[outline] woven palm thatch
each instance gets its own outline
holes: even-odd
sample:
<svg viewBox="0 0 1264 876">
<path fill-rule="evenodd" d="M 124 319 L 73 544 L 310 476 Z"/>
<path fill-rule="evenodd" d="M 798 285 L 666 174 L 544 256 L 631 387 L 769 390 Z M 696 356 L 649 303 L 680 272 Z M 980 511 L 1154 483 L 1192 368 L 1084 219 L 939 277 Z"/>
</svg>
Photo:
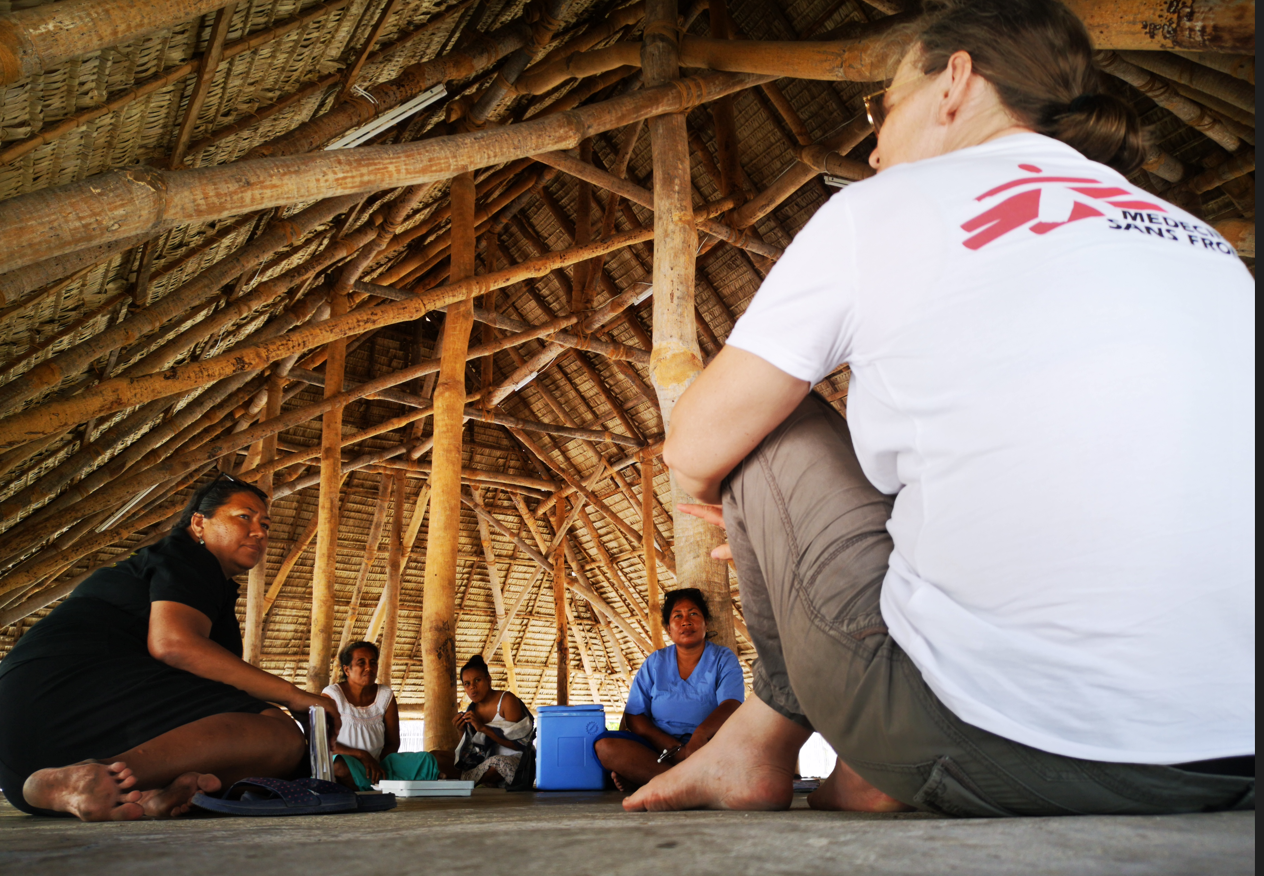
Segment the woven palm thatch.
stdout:
<svg viewBox="0 0 1264 876">
<path fill-rule="evenodd" d="M 0 213 L 43 192 L 45 236 L 24 245 L 0 232 L 0 616 L 0 656 L 88 571 L 158 534 L 198 480 L 215 466 L 249 479 L 275 473 L 260 666 L 299 682 L 309 673 L 326 347 L 318 343 L 237 371 L 218 373 L 174 395 L 110 395 L 118 380 L 221 361 L 222 354 L 326 324 L 331 294 L 349 294 L 353 314 L 448 287 L 453 206 L 447 176 L 416 184 L 394 178 L 295 202 L 281 196 L 244 210 L 230 190 L 212 218 L 159 221 L 137 233 L 114 233 L 108 217 L 87 238 L 57 236 L 81 217 L 77 184 L 142 165 L 158 187 L 177 187 L 192 169 L 245 167 L 268 156 L 310 155 L 369 124 L 366 146 L 449 142 L 475 155 L 475 134 L 602 107 L 641 92 L 645 4 L 606 0 L 522 4 L 519 0 L 249 0 L 199 6 L 191 0 L 103 45 L 85 36 L 66 57 L 7 74 L 0 85 Z M 562 650 L 572 701 L 622 706 L 631 676 L 654 644 L 644 535 L 662 551 L 655 578 L 677 587 L 670 477 L 653 458 L 665 431 L 648 355 L 656 337 L 648 293 L 653 264 L 652 166 L 651 142 L 639 117 L 598 129 L 573 155 L 474 163 L 479 274 L 489 275 L 620 234 L 641 239 L 585 261 L 559 259 L 481 297 L 466 376 L 471 403 L 461 440 L 464 493 L 454 586 L 456 656 L 485 653 L 498 685 L 512 682 L 528 705 L 550 704 L 557 695 L 559 604 L 568 618 Z M 886 19 L 915 5 L 904 0 L 729 0 L 681 7 L 682 57 L 756 75 L 728 83 L 727 111 L 683 97 L 694 205 L 714 205 L 696 259 L 694 324 L 703 357 L 715 355 L 778 255 L 832 192 L 822 173 L 859 177 L 872 144 L 860 101 L 888 72 L 870 57 L 863 82 L 810 69 L 788 44 L 812 40 L 877 40 Z M 445 316 L 438 305 L 348 335 L 343 389 L 376 383 L 344 406 L 332 643 L 382 635 L 392 514 L 406 535 L 391 683 L 406 706 L 424 700 L 423 582 L 428 550 L 431 417 L 437 370 L 417 367 L 440 356 Z M 1152 149 L 1133 182 L 1181 205 L 1222 231 L 1254 270 L 1254 4 L 1210 1 L 1181 5 L 1217 27 L 1181 24 L 1162 1 L 1082 0 L 1072 5 L 1092 26 L 1112 88 L 1140 111 Z M 0 20 L 18 28 L 26 16 L 74 4 L 0 0 Z M 737 651 L 747 669 L 755 651 L 745 636 L 736 581 L 730 578 Z M 775 51 L 742 47 L 737 68 L 709 37 L 778 43 Z M 845 412 L 848 376 L 845 366 L 816 388 Z M 440 83 L 434 102 L 393 119 L 387 115 Z M 570 583 L 561 603 L 550 587 L 559 551 Z M 265 435 L 276 434 L 277 462 L 261 462 Z M 631 304 L 603 323 L 595 317 L 614 303 Z M 770 57 L 777 71 L 741 67 Z"/>
</svg>

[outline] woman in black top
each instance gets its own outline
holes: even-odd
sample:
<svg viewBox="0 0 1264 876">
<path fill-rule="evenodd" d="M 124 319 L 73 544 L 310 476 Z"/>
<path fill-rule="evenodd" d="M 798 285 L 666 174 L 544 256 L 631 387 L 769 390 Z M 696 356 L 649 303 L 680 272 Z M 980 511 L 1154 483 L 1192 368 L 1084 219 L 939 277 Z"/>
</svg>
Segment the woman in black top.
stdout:
<svg viewBox="0 0 1264 876">
<path fill-rule="evenodd" d="M 0 787 L 10 803 L 31 814 L 69 813 L 86 820 L 116 820 L 181 814 L 197 791 L 211 792 L 247 776 L 291 777 L 305 760 L 306 741 L 294 721 L 273 703 L 304 713 L 311 704 L 326 708 L 336 728 L 340 722 L 336 704 L 244 662 L 235 608 L 239 587 L 232 579 L 265 558 L 269 520 L 264 492 L 222 474 L 195 494 L 171 533 L 161 541 L 96 571 L 62 604 L 26 634 L 0 664 Z"/>
</svg>

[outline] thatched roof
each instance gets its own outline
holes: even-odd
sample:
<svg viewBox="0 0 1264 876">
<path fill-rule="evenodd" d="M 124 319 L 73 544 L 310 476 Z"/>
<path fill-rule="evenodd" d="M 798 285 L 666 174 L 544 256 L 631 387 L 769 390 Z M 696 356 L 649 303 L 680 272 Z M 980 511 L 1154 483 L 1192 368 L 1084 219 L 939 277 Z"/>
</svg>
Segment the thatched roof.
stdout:
<svg viewBox="0 0 1264 876">
<path fill-rule="evenodd" d="M 155 29 L 137 23 L 130 37 L 9 76 L 0 89 L 0 212 L 39 191 L 44 233 L 21 241 L 1 227 L 0 426 L 54 415 L 63 400 L 96 398 L 105 381 L 208 360 L 325 314 L 315 309 L 353 255 L 399 212 L 396 242 L 371 258 L 359 280 L 419 291 L 446 283 L 447 182 L 358 192 L 309 224 L 314 195 L 246 211 L 225 205 L 211 221 L 160 221 L 137 234 L 112 233 L 114 216 L 86 219 L 75 183 L 142 164 L 155 168 L 168 192 L 189 168 L 247 166 L 246 156 L 304 153 L 337 140 L 347 127 L 298 139 L 291 132 L 352 99 L 361 121 L 388 111 L 378 87 L 435 58 L 470 56 L 472 68 L 441 77 L 447 94 L 373 133 L 365 145 L 417 142 L 464 130 L 479 105 L 488 129 L 542 116 L 559 105 L 596 106 L 640 86 L 638 68 L 607 65 L 586 78 L 478 104 L 523 38 L 501 52 L 476 35 L 529 33 L 547 5 L 505 0 L 240 0 L 227 13 L 187 0 L 188 16 Z M 619 621 L 572 592 L 571 697 L 618 706 L 646 652 L 646 576 L 641 543 L 641 467 L 632 454 L 663 439 L 663 425 L 645 356 L 653 334 L 650 301 L 642 301 L 585 338 L 608 343 L 602 350 L 569 348 L 529 380 L 515 380 L 494 412 L 522 421 L 545 462 L 502 423 L 467 420 L 463 462 L 478 500 L 501 525 L 488 530 L 507 608 L 518 607 L 506 635 L 524 701 L 552 703 L 556 630 L 550 579 L 527 551 L 552 540 L 554 494 L 573 494 L 560 472 L 588 482 L 604 509 L 587 500 L 568 537 L 583 580 Z M 218 455 L 229 439 L 264 420 L 269 365 L 207 380 L 187 392 L 98 408 L 29 437 L 6 438 L 0 465 L 0 656 L 31 626 L 75 578 L 157 532 L 198 475 L 215 465 L 250 476 L 259 461 L 247 445 Z M 1254 270 L 1254 54 L 1253 3 L 1249 25 L 1210 33 L 1200 47 L 1179 27 L 1117 26 L 1129 35 L 1110 59 L 1113 87 L 1140 111 L 1154 149 L 1132 180 L 1232 234 Z M 703 356 L 715 355 L 777 254 L 834 191 L 813 168 L 790 188 L 802 148 L 850 132 L 840 173 L 857 172 L 874 144 L 863 128 L 862 98 L 873 82 L 788 77 L 735 91 L 739 202 L 782 184 L 789 189 L 750 225 L 747 249 L 706 236 L 697 263 L 697 326 Z M 401 465 L 409 466 L 403 518 L 406 527 L 428 478 L 430 418 L 347 443 L 338 536 L 335 644 L 363 579 L 351 638 L 363 636 L 386 581 L 384 479 Z M 479 272 L 488 272 L 574 246 L 580 190 L 575 177 L 526 158 L 476 169 L 478 205 L 491 209 L 480 237 Z M 908 5 L 900 0 L 729 0 L 736 32 L 749 39 L 790 41 L 854 34 Z M 279 432 L 280 467 L 267 578 L 272 583 L 316 514 L 318 411 Z M 467 506 L 462 521 L 456 589 L 458 660 L 483 651 L 503 683 L 504 659 L 489 652 L 498 622 L 477 515 Z M 308 656 L 314 544 L 298 554 L 266 617 L 261 666 L 300 682 Z M 624 0 L 578 0 L 567 5 L 554 39 L 532 49 L 528 77 L 578 47 L 586 52 L 642 40 L 642 10 Z M 351 336 L 345 378 L 349 388 L 436 357 L 443 316 L 433 312 Z M 404 571 L 393 683 L 405 704 L 421 702 L 421 598 L 429 520 L 424 521 Z M 572 269 L 563 267 L 501 289 L 493 306 L 500 315 L 535 326 L 571 312 Z M 432 373 L 346 405 L 343 435 L 352 436 L 426 405 L 435 385 Z M 716 127 L 707 105 L 687 110 L 695 205 L 723 200 Z M 648 282 L 654 253 L 648 241 L 610 251 L 591 294 L 597 306 Z M 627 180 L 652 188 L 650 138 L 634 123 L 592 137 L 592 165 L 616 169 L 621 147 L 630 146 Z M 498 387 L 550 342 L 547 336 L 467 363 L 469 392 Z M 282 413 L 319 405 L 324 356 L 319 345 L 292 360 Z M 615 234 L 653 227 L 652 211 L 623 199 L 612 212 Z M 656 528 L 671 543 L 670 487 L 660 462 L 653 483 Z M 1074 7 L 1110 21 L 1113 6 L 1145 19 L 1146 3 L 1081 0 Z M 199 277 L 211 277 L 193 301 L 166 315 L 159 306 Z M 141 490 L 127 489 L 155 465 L 191 458 L 203 455 Z M 709 17 L 700 3 L 683 15 L 685 34 L 708 37 Z M 610 194 L 594 186 L 588 223 L 597 239 Z M 845 410 L 847 373 L 843 368 L 818 388 Z M 0 0 L 0 16 L 56 5 L 33 0 Z M 198 326 L 215 326 L 169 355 L 155 351 Z M 100 234 L 75 246 L 57 243 L 70 226 Z M 514 333 L 475 325 L 472 347 Z M 748 663 L 754 648 L 739 634 L 740 657 Z M 717 216 L 732 228 L 740 209 Z M 1158 23 L 1168 4 L 1153 2 Z"/>
</svg>

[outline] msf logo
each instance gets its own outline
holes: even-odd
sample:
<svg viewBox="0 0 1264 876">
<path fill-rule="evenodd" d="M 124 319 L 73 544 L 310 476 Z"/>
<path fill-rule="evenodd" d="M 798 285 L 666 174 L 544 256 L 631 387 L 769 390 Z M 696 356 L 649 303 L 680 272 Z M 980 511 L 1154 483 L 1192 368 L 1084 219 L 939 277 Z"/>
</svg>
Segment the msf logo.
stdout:
<svg viewBox="0 0 1264 876">
<path fill-rule="evenodd" d="M 1041 167 L 1022 163 L 1018 168 L 1032 175 L 1008 182 L 991 189 L 976 198 L 977 202 L 984 202 L 1007 193 L 1008 197 L 961 225 L 965 232 L 975 232 L 962 243 L 966 248 L 977 250 L 1010 232 L 1026 226 L 1032 233 L 1042 235 L 1075 221 L 1106 215 L 1090 202 L 1099 201 L 1116 208 L 1165 212 L 1161 205 L 1136 199 L 1133 192 L 1089 178 L 1041 176 Z"/>
</svg>

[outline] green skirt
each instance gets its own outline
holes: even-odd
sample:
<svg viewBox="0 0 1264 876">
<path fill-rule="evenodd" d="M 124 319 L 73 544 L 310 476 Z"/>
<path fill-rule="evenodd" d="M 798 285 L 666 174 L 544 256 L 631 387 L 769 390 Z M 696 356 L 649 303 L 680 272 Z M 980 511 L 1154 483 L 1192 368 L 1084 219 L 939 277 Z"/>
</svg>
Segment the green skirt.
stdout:
<svg viewBox="0 0 1264 876">
<path fill-rule="evenodd" d="M 440 774 L 436 759 L 428 752 L 399 752 L 384 756 L 380 762 L 387 780 L 420 780 L 429 781 L 438 779 Z M 344 755 L 335 755 L 335 760 L 341 760 L 349 770 L 358 790 L 363 791 L 372 790 L 366 768 L 358 758 Z"/>
</svg>

